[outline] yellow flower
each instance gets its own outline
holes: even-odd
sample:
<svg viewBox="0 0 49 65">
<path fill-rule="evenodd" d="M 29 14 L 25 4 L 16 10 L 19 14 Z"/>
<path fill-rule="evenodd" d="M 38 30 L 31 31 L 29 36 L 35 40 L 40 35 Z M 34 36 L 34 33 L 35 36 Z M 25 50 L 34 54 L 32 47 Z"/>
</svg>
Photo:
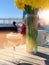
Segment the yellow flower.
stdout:
<svg viewBox="0 0 49 65">
<path fill-rule="evenodd" d="M 24 10 L 24 7 L 23 0 L 14 0 L 14 2 L 17 8 L 20 9 Z"/>
<path fill-rule="evenodd" d="M 40 0 L 32 0 L 32 8 L 40 8 Z"/>
<path fill-rule="evenodd" d="M 44 10 L 47 9 L 49 9 L 49 0 L 32 0 L 32 8 L 40 8 Z"/>
<path fill-rule="evenodd" d="M 14 0 L 16 7 L 20 9 L 24 10 L 25 3 L 27 5 L 33 6 L 31 7 L 33 8 L 38 8 L 45 9 L 49 9 L 49 0 Z"/>
<path fill-rule="evenodd" d="M 23 0 L 23 3 L 26 5 L 31 5 L 32 4 L 32 0 Z"/>
<path fill-rule="evenodd" d="M 43 0 L 43 2 L 41 2 L 41 9 L 44 10 L 49 9 L 49 0 L 45 0 L 47 1 Z"/>
</svg>

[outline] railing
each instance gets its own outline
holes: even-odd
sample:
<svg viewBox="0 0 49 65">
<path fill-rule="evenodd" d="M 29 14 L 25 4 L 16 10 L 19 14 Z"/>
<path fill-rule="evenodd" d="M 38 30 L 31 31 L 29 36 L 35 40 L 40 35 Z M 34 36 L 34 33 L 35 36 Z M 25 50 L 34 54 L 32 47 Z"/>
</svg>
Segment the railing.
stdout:
<svg viewBox="0 0 49 65">
<path fill-rule="evenodd" d="M 21 24 L 23 19 L 21 18 L 0 18 L 0 25 L 11 24 L 13 24 L 13 20 L 14 22 L 15 20 L 16 24 Z"/>
</svg>

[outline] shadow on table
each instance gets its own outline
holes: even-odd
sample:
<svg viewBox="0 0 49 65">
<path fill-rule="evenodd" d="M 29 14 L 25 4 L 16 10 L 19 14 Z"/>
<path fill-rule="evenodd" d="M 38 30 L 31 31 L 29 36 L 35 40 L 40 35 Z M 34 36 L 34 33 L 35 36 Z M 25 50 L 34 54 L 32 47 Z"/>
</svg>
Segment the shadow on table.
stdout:
<svg viewBox="0 0 49 65">
<path fill-rule="evenodd" d="M 29 63 L 25 63 L 21 62 L 22 63 L 18 62 L 16 62 L 5 60 L 7 61 L 14 64 L 15 65 L 33 65 Z"/>
<path fill-rule="evenodd" d="M 49 65 L 49 55 L 39 52 L 38 52 L 35 54 L 34 55 L 47 59 L 45 61 L 45 65 Z M 33 54 L 32 52 L 31 54 Z"/>
<path fill-rule="evenodd" d="M 45 65 L 49 65 L 49 60 L 45 60 Z"/>
</svg>

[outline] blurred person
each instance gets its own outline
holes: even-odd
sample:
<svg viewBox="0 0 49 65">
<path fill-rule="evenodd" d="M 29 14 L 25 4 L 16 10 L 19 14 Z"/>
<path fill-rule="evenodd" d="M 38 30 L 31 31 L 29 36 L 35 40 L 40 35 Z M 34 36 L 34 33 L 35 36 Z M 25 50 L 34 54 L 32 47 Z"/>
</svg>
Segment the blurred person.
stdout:
<svg viewBox="0 0 49 65">
<path fill-rule="evenodd" d="M 24 17 L 23 21 L 20 32 L 22 35 L 22 40 L 23 38 L 22 43 L 23 44 L 27 43 L 26 42 L 26 17 Z"/>
<path fill-rule="evenodd" d="M 13 21 L 13 24 L 15 28 L 14 27 L 14 31 L 18 32 L 18 28 L 15 21 Z"/>
<path fill-rule="evenodd" d="M 38 24 L 38 30 L 44 30 L 44 25 L 43 21 L 39 19 Z"/>
<path fill-rule="evenodd" d="M 20 32 L 21 32 L 22 35 L 26 35 L 26 22 L 25 18 L 24 18 L 21 28 Z"/>
</svg>

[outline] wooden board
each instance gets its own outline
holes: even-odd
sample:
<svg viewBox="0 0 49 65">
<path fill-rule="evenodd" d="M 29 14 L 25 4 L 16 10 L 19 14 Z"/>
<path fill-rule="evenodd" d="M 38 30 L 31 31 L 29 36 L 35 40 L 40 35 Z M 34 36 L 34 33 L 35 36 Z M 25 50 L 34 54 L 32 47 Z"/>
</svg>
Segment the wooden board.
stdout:
<svg viewBox="0 0 49 65">
<path fill-rule="evenodd" d="M 34 55 L 26 52 L 25 45 L 22 46 L 20 45 L 20 46 L 16 47 L 16 50 L 13 50 L 13 48 L 11 47 L 10 48 L 6 48 L 0 51 L 0 58 L 4 60 L 7 60 L 7 61 L 14 62 L 17 61 L 18 58 L 20 60 L 20 62 L 27 62 L 27 63 L 33 64 L 33 65 L 46 65 L 46 62 L 45 61 L 47 61 L 47 63 L 49 63 L 49 60 L 48 59 L 49 59 L 49 48 L 44 48 L 44 47 L 38 47 L 38 52 L 40 52 L 41 54 L 44 54 L 45 56 L 44 57 L 39 54 L 39 56 L 38 55 Z M 48 56 L 48 59 L 47 59 L 47 57 L 45 57 L 45 56 Z M 45 57 L 45 58 L 44 57 Z"/>
</svg>

